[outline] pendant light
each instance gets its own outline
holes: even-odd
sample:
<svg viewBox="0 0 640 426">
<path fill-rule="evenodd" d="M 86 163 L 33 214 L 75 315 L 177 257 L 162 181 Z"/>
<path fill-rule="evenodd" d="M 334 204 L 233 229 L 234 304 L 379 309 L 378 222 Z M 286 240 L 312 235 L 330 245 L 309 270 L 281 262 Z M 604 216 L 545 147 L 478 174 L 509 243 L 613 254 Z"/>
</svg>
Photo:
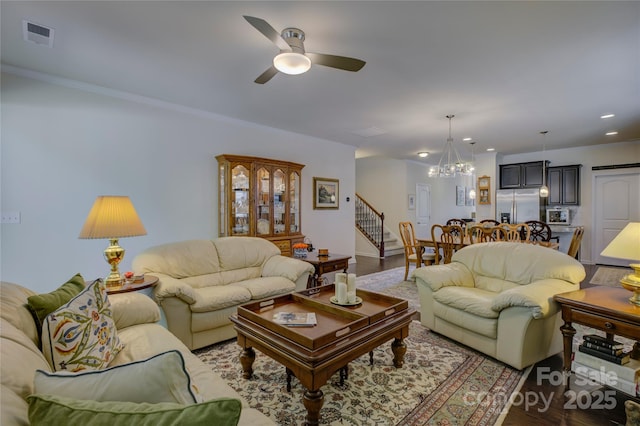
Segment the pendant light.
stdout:
<svg viewBox="0 0 640 426">
<path fill-rule="evenodd" d="M 547 198 L 549 195 L 549 189 L 546 185 L 546 176 L 545 165 L 546 161 L 545 158 L 546 136 L 548 133 L 548 131 L 541 131 L 540 133 L 544 136 L 543 149 L 542 155 L 543 159 L 543 167 L 542 171 L 543 183 L 539 190 L 539 195 L 543 198 Z"/>
<path fill-rule="evenodd" d="M 443 151 L 443 153 L 437 166 L 430 167 L 428 174 L 429 177 L 455 177 L 461 175 L 468 176 L 472 174 L 471 165 L 462 161 L 458 152 L 453 143 L 453 139 L 451 135 L 451 120 L 456 116 L 452 115 L 447 115 L 446 117 L 449 121 L 449 136 L 446 141 Z"/>
</svg>

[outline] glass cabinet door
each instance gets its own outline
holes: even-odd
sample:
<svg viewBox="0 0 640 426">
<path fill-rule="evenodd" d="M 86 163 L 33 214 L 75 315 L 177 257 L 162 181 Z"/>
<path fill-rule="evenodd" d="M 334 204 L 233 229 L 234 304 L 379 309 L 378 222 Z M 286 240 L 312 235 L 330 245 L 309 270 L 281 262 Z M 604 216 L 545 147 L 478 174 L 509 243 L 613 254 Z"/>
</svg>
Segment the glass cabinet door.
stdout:
<svg viewBox="0 0 640 426">
<path fill-rule="evenodd" d="M 260 167 L 257 171 L 256 178 L 257 176 L 257 197 L 256 202 L 257 216 L 256 235 L 269 235 L 271 232 L 271 224 L 272 220 L 270 199 L 271 181 L 271 175 L 270 170 L 264 167 Z"/>
<path fill-rule="evenodd" d="M 300 225 L 300 176 L 297 172 L 293 172 L 290 174 L 289 191 L 289 221 L 290 233 L 299 233 L 301 228 Z"/>
<path fill-rule="evenodd" d="M 230 216 L 232 222 L 231 235 L 248 235 L 250 230 L 249 203 L 249 171 L 244 165 L 237 165 L 231 170 L 232 180 L 232 197 L 230 209 Z"/>
<path fill-rule="evenodd" d="M 285 200 L 286 194 L 286 174 L 280 169 L 276 169 L 274 172 L 274 189 L 273 198 L 274 220 L 274 234 L 281 234 L 285 232 L 286 226 Z"/>
</svg>

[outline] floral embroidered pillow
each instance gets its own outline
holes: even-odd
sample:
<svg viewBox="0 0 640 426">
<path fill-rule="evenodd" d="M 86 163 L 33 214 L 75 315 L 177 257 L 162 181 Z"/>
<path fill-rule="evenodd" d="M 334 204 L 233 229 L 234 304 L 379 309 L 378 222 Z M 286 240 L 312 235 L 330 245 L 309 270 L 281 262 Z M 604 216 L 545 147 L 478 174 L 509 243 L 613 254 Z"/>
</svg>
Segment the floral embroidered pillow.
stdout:
<svg viewBox="0 0 640 426">
<path fill-rule="evenodd" d="M 123 347 L 117 335 L 105 286 L 102 280 L 98 279 L 89 285 L 66 304 L 47 316 L 42 326 L 42 347 L 44 356 L 55 371 L 64 370 L 74 372 L 90 370 L 99 370 L 107 367 L 112 360 Z"/>
</svg>

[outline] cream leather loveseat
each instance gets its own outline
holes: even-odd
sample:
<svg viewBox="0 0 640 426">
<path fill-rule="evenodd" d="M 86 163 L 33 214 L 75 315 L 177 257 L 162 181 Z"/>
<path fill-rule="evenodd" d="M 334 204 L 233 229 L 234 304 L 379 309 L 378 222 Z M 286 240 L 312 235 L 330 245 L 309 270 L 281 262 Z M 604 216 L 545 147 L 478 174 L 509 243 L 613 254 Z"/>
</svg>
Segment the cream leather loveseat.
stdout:
<svg viewBox="0 0 640 426">
<path fill-rule="evenodd" d="M 199 400 L 208 401 L 221 398 L 233 398 L 243 402 L 238 425 L 263 426 L 276 424 L 257 410 L 249 408 L 244 400 L 214 371 L 200 360 L 172 334 L 157 323 L 160 317 L 158 306 L 147 296 L 137 293 L 126 293 L 108 296 L 119 340 L 125 346 L 108 365 L 108 369 L 98 374 L 91 372 L 84 378 L 102 376 L 99 380 L 103 386 L 94 386 L 96 395 L 105 392 L 120 394 L 130 388 L 137 378 L 146 377 L 166 371 L 148 367 L 140 361 L 171 351 L 179 351 L 184 361 L 184 366 L 175 366 L 188 372 L 191 384 L 199 393 Z M 16 426 L 29 425 L 27 397 L 35 392 L 34 378 L 38 369 L 50 373 L 52 369 L 39 347 L 40 339 L 34 319 L 26 306 L 28 297 L 37 294 L 24 287 L 3 281 L 0 285 L 0 356 L 1 378 L 0 399 L 0 425 L 5 426 Z M 57 418 L 50 412 L 45 412 L 44 424 L 53 425 L 79 424 L 78 419 L 70 415 L 63 419 Z M 83 394 L 81 400 L 67 400 L 65 406 L 80 408 L 80 404 L 90 404 L 96 401 L 111 401 L 111 399 L 97 399 L 90 391 Z M 135 373 L 115 381 L 111 367 L 117 368 L 135 364 Z M 95 411 L 99 408 L 94 403 L 88 415 L 91 419 L 81 424 L 103 424 Z M 147 389 L 152 398 L 157 398 L 161 390 L 157 386 Z M 62 389 L 65 393 L 78 387 L 71 384 Z M 142 424 L 142 418 L 139 419 L 129 424 Z M 137 398 L 144 399 L 144 395 L 137 394 Z M 140 409 L 145 404 L 136 404 Z M 116 387 L 109 391 L 105 387 Z M 149 409 L 158 404 L 150 404 Z M 71 376 L 72 381 L 79 378 Z M 210 424 L 217 424 L 212 419 Z"/>
<path fill-rule="evenodd" d="M 277 246 L 265 239 L 252 237 L 225 237 L 214 240 L 191 240 L 166 244 L 149 248 L 136 256 L 131 264 L 135 273 L 148 273 L 159 277 L 159 283 L 154 289 L 155 298 L 165 312 L 168 329 L 192 350 L 235 337 L 235 332 L 228 316 L 236 313 L 237 306 L 246 303 L 305 289 L 309 275 L 314 269 L 311 264 L 294 258 L 281 256 Z"/>
<path fill-rule="evenodd" d="M 548 248 L 525 243 L 492 242 L 470 245 L 455 253 L 450 264 L 422 267 L 414 271 L 420 299 L 421 322 L 430 329 L 497 359 L 518 369 L 522 369 L 563 350 L 560 329 L 562 323 L 558 305 L 552 298 L 556 294 L 579 289 L 579 284 L 585 277 L 584 267 L 577 261 L 564 253 Z"/>
</svg>

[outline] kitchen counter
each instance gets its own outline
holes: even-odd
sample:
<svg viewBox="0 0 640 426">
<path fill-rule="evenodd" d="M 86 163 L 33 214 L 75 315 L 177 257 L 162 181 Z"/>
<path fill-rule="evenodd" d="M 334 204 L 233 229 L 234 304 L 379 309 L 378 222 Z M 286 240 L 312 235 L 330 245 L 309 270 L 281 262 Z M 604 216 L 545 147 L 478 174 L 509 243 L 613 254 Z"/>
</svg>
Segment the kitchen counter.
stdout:
<svg viewBox="0 0 640 426">
<path fill-rule="evenodd" d="M 548 224 L 553 233 L 573 233 L 577 227 L 579 225 L 558 225 Z"/>
</svg>

